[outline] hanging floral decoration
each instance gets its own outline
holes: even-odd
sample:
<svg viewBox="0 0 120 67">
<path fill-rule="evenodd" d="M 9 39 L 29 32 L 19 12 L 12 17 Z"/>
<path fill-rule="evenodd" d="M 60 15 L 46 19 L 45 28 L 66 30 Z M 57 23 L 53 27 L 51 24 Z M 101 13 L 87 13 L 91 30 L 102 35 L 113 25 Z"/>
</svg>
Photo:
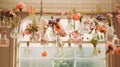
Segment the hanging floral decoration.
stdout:
<svg viewBox="0 0 120 67">
<path fill-rule="evenodd" d="M 115 7 L 117 12 L 117 16 L 116 17 L 118 21 L 119 24 L 120 22 L 120 4 L 116 4 Z"/>
<path fill-rule="evenodd" d="M 66 35 L 66 33 L 63 28 L 60 22 L 60 18 L 57 18 L 55 21 L 53 18 L 52 16 L 50 21 L 49 19 L 48 26 L 51 26 L 53 30 L 54 31 L 54 30 L 57 31 L 60 36 L 65 37 Z M 56 32 L 54 32 L 54 33 L 55 33 Z"/>
<path fill-rule="evenodd" d="M 113 15 L 111 13 L 107 13 L 106 15 L 106 19 L 108 23 L 109 26 L 112 26 L 113 23 L 112 18 L 113 20 Z"/>
<path fill-rule="evenodd" d="M 72 42 L 73 44 L 73 42 L 78 44 L 78 45 L 81 51 L 82 48 L 83 38 L 81 33 L 77 30 L 72 32 L 68 35 L 70 36 L 68 40 L 69 45 L 70 47 Z"/>
<path fill-rule="evenodd" d="M 40 38 L 38 31 L 41 30 L 41 25 L 38 24 L 36 18 L 35 20 L 34 18 L 32 23 L 27 25 L 25 30 L 24 30 L 22 34 L 24 38 L 24 35 L 30 35 L 31 34 L 30 40 L 33 40 L 31 39 L 38 40 L 39 40 L 39 36 Z M 33 38 L 37 38 L 35 39 Z"/>
<path fill-rule="evenodd" d="M 21 3 L 17 3 L 16 8 L 19 9 L 20 12 L 22 12 L 22 11 L 26 6 L 24 3 L 20 2 Z"/>
<path fill-rule="evenodd" d="M 99 13 L 96 17 L 97 20 L 101 21 L 106 19 L 106 17 L 104 15 L 100 14 Z"/>
<path fill-rule="evenodd" d="M 15 13 L 14 13 L 12 9 L 8 10 L 4 10 L 0 11 L 0 15 L 1 23 L 2 26 L 11 26 L 9 27 L 14 28 L 16 23 L 16 19 L 17 17 Z"/>
<path fill-rule="evenodd" d="M 104 25 L 100 25 L 99 24 L 98 29 L 100 32 L 105 34 L 107 31 L 105 26 Z"/>
<path fill-rule="evenodd" d="M 107 42 L 106 47 L 106 54 L 113 54 L 115 49 L 114 44 L 111 42 Z"/>
</svg>

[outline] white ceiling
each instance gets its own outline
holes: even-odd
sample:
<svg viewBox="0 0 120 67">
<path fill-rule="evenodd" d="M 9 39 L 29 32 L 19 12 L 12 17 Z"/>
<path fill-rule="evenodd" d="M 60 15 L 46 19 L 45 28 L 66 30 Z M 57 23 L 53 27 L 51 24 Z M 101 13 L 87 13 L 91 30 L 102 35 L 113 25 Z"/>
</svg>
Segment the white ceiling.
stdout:
<svg viewBox="0 0 120 67">
<path fill-rule="evenodd" d="M 96 6 L 100 6 L 98 7 L 103 11 L 110 11 L 114 10 L 114 6 L 116 3 L 120 3 L 120 1 L 118 0 L 43 0 L 43 11 L 48 12 L 53 12 L 66 11 L 70 11 L 70 10 L 74 5 L 76 7 L 78 11 L 85 12 L 95 11 L 99 8 Z M 40 0 L 0 0 L 0 8 L 6 8 L 10 9 L 11 8 L 15 8 L 16 4 L 20 2 L 24 2 L 28 8 L 29 5 L 34 5 L 34 7 L 36 7 L 39 11 L 40 7 Z"/>
</svg>

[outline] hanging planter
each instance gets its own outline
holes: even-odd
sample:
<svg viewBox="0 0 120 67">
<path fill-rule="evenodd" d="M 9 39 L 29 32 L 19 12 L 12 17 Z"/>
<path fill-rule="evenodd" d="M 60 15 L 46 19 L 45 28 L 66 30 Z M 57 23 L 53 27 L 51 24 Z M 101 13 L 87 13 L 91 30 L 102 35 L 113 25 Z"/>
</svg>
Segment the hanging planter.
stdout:
<svg viewBox="0 0 120 67">
<path fill-rule="evenodd" d="M 28 41 L 26 45 L 28 46 L 24 49 L 24 54 L 29 55 L 32 53 L 32 52 L 29 46 L 29 42 Z"/>
<path fill-rule="evenodd" d="M 98 42 L 98 38 L 97 37 L 93 37 L 91 41 L 91 42 L 94 48 L 93 51 L 92 55 L 93 54 L 94 55 L 98 55 L 97 46 Z"/>
<path fill-rule="evenodd" d="M 9 47 L 9 43 L 10 45 L 9 40 L 7 37 L 7 31 L 3 31 L 1 35 L 0 36 L 0 47 Z"/>
</svg>

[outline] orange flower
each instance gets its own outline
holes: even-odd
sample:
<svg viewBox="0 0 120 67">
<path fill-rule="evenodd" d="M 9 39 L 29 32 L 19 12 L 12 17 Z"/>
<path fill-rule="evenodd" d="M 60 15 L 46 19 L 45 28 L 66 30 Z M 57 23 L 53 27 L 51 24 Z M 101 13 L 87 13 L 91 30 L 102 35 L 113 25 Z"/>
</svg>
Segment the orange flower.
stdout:
<svg viewBox="0 0 120 67">
<path fill-rule="evenodd" d="M 25 8 L 25 4 L 23 3 L 18 3 L 16 6 L 16 8 L 20 10 L 21 11 L 23 11 L 21 10 Z"/>
<path fill-rule="evenodd" d="M 120 54 L 120 47 L 119 46 L 116 50 L 116 53 Z"/>
<path fill-rule="evenodd" d="M 98 30 L 102 33 L 106 33 L 107 32 L 106 27 L 102 25 L 101 27 L 101 24 L 98 28 Z"/>
<path fill-rule="evenodd" d="M 42 57 L 46 57 L 48 55 L 47 52 L 48 51 L 43 51 L 42 52 L 41 51 Z"/>
<path fill-rule="evenodd" d="M 35 12 L 35 9 L 31 4 L 28 9 L 28 14 L 33 13 L 31 12 Z"/>
<path fill-rule="evenodd" d="M 80 20 L 80 13 L 75 13 L 77 14 L 72 14 L 72 19 L 75 20 Z"/>
<path fill-rule="evenodd" d="M 55 25 L 55 29 L 59 34 L 60 36 L 65 37 L 66 35 L 66 33 L 63 29 L 63 28 L 60 23 L 58 23 Z"/>
</svg>

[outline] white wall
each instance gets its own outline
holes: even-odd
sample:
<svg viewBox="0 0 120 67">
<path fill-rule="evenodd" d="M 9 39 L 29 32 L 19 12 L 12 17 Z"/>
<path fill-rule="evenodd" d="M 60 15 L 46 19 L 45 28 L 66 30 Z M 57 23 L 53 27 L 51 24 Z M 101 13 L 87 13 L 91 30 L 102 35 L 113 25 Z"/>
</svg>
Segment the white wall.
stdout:
<svg viewBox="0 0 120 67">
<path fill-rule="evenodd" d="M 97 7 L 97 6 L 101 6 L 99 7 L 103 10 L 101 11 L 106 11 L 115 10 L 113 9 L 115 4 L 118 3 L 120 3 L 120 1 L 118 0 L 43 0 L 43 5 L 45 13 L 46 12 L 53 11 L 51 12 L 56 11 L 69 11 L 73 5 L 74 6 L 79 10 L 77 11 L 81 11 L 84 12 L 84 11 L 88 12 L 92 11 L 96 11 Z M 28 5 L 33 5 L 38 9 L 40 9 L 40 0 L 0 0 L 0 8 L 4 8 L 2 7 L 7 8 L 14 8 L 17 3 L 20 2 L 24 2 L 27 6 L 28 8 Z"/>
</svg>

